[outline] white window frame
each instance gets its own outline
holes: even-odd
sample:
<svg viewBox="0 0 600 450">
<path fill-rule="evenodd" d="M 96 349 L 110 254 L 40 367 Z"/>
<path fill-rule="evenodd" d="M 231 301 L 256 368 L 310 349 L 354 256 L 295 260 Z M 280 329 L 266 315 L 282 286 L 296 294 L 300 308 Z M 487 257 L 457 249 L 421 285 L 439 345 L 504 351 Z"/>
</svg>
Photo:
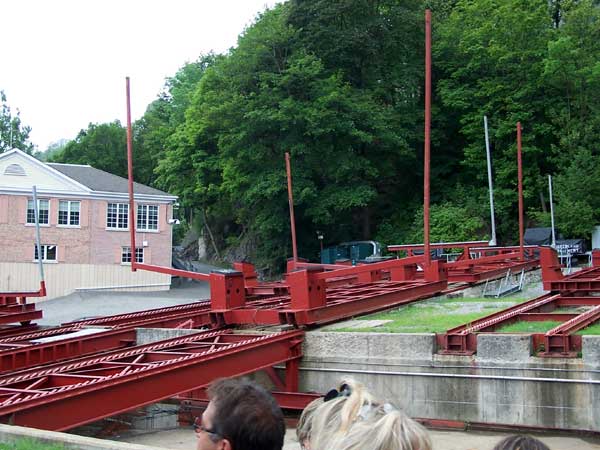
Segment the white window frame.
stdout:
<svg viewBox="0 0 600 450">
<path fill-rule="evenodd" d="M 59 200 L 59 204 L 57 218 L 57 226 L 60 227 L 81 228 L 81 201 L 77 200 Z M 67 224 L 61 224 L 60 222 L 61 204 L 63 204 L 66 203 L 67 205 L 66 214 L 67 212 Z M 77 223 L 73 223 L 71 213 L 75 213 L 73 212 L 77 212 Z M 78 203 L 77 211 L 73 211 L 73 205 Z"/>
<path fill-rule="evenodd" d="M 50 215 L 50 200 L 46 198 L 37 198 L 38 206 L 38 219 L 41 219 L 41 214 L 42 210 L 41 205 L 42 202 L 46 202 L 47 206 L 44 210 L 48 213 L 46 215 L 47 217 L 45 222 L 39 221 L 40 226 L 49 226 L 50 222 L 49 223 Z M 29 226 L 35 226 L 35 210 L 33 207 L 33 199 L 28 197 L 26 212 L 26 219 L 25 223 Z M 30 222 L 30 211 L 32 211 L 32 218 Z M 32 207 L 30 209 L 30 202 Z"/>
<path fill-rule="evenodd" d="M 131 265 L 131 246 L 122 246 L 121 249 L 121 265 Z M 144 263 L 144 247 L 136 247 L 136 263 L 140 264 Z M 140 257 L 141 254 L 141 259 Z"/>
<path fill-rule="evenodd" d="M 54 244 L 41 244 L 42 261 L 45 262 L 58 263 L 58 246 Z M 36 256 L 37 250 L 37 246 L 38 245 L 34 244 L 34 251 L 33 262 L 38 262 L 38 258 Z M 48 252 L 52 247 L 54 251 L 54 259 L 48 259 Z"/>
<path fill-rule="evenodd" d="M 108 202 L 106 212 L 106 230 L 117 230 L 124 231 L 129 229 L 129 203 Z M 109 221 L 109 213 L 112 205 L 116 205 L 116 216 L 115 221 L 113 226 Z M 125 209 L 126 218 L 126 226 L 119 226 L 119 215 L 123 214 L 122 209 Z"/>
<path fill-rule="evenodd" d="M 136 211 L 136 227 L 137 231 L 152 232 L 159 232 L 159 205 L 153 204 L 138 204 Z M 151 223 L 149 211 L 156 209 L 156 220 L 155 225 L 153 220 Z M 151 225 L 155 226 L 155 228 L 151 228 Z"/>
</svg>

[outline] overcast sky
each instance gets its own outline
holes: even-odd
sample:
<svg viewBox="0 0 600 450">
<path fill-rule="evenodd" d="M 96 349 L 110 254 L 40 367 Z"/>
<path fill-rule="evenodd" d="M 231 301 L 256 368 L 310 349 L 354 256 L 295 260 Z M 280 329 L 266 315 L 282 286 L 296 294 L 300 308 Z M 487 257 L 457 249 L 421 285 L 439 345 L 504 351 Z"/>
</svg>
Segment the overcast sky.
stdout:
<svg viewBox="0 0 600 450">
<path fill-rule="evenodd" d="M 237 36 L 253 21 L 258 13 L 280 2 L 275 0 L 49 0 L 0 0 L 0 28 L 2 32 L 2 47 L 0 61 L 0 90 L 4 90 L 12 110 L 20 109 L 22 122 L 32 128 L 30 139 L 42 151 L 51 143 L 63 139 L 72 139 L 90 123 L 104 123 L 117 119 L 126 124 L 125 77 L 131 76 L 132 120 L 142 117 L 146 107 L 160 91 L 166 77 L 173 76 L 182 65 L 211 50 L 220 53 L 236 45 Z"/>
</svg>

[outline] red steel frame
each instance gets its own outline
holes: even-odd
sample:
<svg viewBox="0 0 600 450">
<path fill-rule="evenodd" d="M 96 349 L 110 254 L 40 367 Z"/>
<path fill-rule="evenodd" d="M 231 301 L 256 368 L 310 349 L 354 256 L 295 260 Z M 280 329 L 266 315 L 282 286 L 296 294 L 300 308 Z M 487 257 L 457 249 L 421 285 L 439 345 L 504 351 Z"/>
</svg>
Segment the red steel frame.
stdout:
<svg viewBox="0 0 600 450">
<path fill-rule="evenodd" d="M 43 343 L 36 343 L 28 342 L 0 343 L 0 372 L 12 371 L 37 365 L 42 365 L 88 354 L 135 345 L 136 336 L 135 329 L 131 329 L 108 330 L 88 335 L 71 337 L 67 333 L 62 339 Z M 75 333 L 80 330 L 75 329 L 70 333 Z"/>
<path fill-rule="evenodd" d="M 438 335 L 438 343 L 442 349 L 442 353 L 461 354 L 472 354 L 476 352 L 477 339 L 475 333 L 495 331 L 505 325 L 518 321 L 557 321 L 563 323 L 545 333 L 532 333 L 536 349 L 543 349 L 539 356 L 554 357 L 574 357 L 581 348 L 581 336 L 573 334 L 600 320 L 600 297 L 588 295 L 591 292 L 600 290 L 600 268 L 594 267 L 584 270 L 568 277 L 562 275 L 555 250 L 549 247 L 541 247 L 540 251 L 542 263 L 542 272 L 545 289 L 550 288 L 553 292 L 493 314 L 452 329 L 442 335 Z M 584 312 L 555 312 L 558 308 L 587 307 Z"/>
<path fill-rule="evenodd" d="M 27 297 L 42 297 L 46 295 L 46 288 L 45 283 L 42 279 L 39 291 L 19 292 L 0 292 L 0 325 L 15 323 L 20 323 L 27 326 L 33 320 L 42 318 L 42 310 L 37 310 L 35 304 L 27 304 Z"/>
<path fill-rule="evenodd" d="M 68 429 L 149 404 L 208 385 L 216 376 L 239 376 L 285 363 L 288 371 L 286 378 L 288 390 L 297 389 L 298 361 L 302 357 L 301 344 L 304 332 L 294 331 L 261 336 L 240 334 L 225 330 L 214 332 L 202 332 L 186 337 L 167 340 L 158 343 L 134 347 L 125 351 L 113 351 L 99 356 L 87 357 L 47 367 L 30 369 L 0 377 L 0 421 L 17 425 L 59 431 Z"/>
</svg>

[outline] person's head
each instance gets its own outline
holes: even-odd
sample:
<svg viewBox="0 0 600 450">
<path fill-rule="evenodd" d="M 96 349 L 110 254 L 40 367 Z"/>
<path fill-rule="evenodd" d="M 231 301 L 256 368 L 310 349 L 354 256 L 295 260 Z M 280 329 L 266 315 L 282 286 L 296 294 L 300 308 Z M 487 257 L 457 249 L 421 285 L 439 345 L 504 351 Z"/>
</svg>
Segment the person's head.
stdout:
<svg viewBox="0 0 600 450">
<path fill-rule="evenodd" d="M 298 441 L 300 445 L 303 450 L 311 450 L 310 441 L 311 434 L 312 430 L 312 421 L 314 416 L 313 414 L 317 409 L 323 402 L 323 398 L 318 398 L 307 405 L 302 412 L 297 425 L 296 429 L 296 433 Z"/>
<path fill-rule="evenodd" d="M 400 410 L 393 409 L 389 404 L 371 406 L 369 411 L 366 407 L 356 421 L 343 436 L 340 436 L 331 443 L 327 450 L 361 450 L 365 449 L 374 450 L 431 450 L 432 446 L 427 430 Z"/>
<path fill-rule="evenodd" d="M 323 400 L 310 415 L 310 450 L 361 450 L 367 448 L 371 450 L 431 450 L 431 444 L 427 431 L 420 425 L 388 403 L 379 402 L 365 389 L 363 385 L 352 380 L 345 380 L 337 390 L 330 391 Z"/>
<path fill-rule="evenodd" d="M 197 450 L 282 450 L 285 432 L 285 425 L 281 409 L 269 392 L 259 385 L 247 379 L 219 379 L 212 383 L 208 389 L 208 394 L 210 401 L 202 416 L 201 423 L 196 425 L 197 443 Z"/>
<path fill-rule="evenodd" d="M 512 435 L 498 442 L 494 448 L 494 450 L 550 450 L 544 443 L 537 439 L 530 436 L 524 435 Z"/>
</svg>

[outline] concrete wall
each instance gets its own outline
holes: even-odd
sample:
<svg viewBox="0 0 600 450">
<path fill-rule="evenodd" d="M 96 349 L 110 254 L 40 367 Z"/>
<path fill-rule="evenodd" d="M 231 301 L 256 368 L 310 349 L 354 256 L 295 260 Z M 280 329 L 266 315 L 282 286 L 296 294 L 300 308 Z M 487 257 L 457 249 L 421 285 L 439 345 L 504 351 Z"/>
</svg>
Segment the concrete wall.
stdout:
<svg viewBox="0 0 600 450">
<path fill-rule="evenodd" d="M 77 264 L 57 263 L 59 264 L 45 264 L 44 269 L 48 296 L 37 299 L 32 297 L 31 301 L 42 301 L 68 294 L 76 290 L 115 287 L 111 290 L 127 291 L 160 290 L 166 290 L 170 288 L 170 275 L 144 271 L 131 272 L 130 266 Z M 39 290 L 39 269 L 37 264 L 31 263 L 10 263 L 0 262 L 0 292 L 35 291 Z"/>
<path fill-rule="evenodd" d="M 479 356 L 467 357 L 436 355 L 434 334 L 405 334 L 310 332 L 306 335 L 301 374 L 301 390 L 325 392 L 347 376 L 362 381 L 379 396 L 405 409 L 408 414 L 414 417 L 571 429 L 600 431 L 600 372 L 594 370 L 600 363 L 600 337 L 584 337 L 583 359 L 547 359 L 531 356 L 530 336 L 519 335 L 478 335 Z"/>
</svg>

